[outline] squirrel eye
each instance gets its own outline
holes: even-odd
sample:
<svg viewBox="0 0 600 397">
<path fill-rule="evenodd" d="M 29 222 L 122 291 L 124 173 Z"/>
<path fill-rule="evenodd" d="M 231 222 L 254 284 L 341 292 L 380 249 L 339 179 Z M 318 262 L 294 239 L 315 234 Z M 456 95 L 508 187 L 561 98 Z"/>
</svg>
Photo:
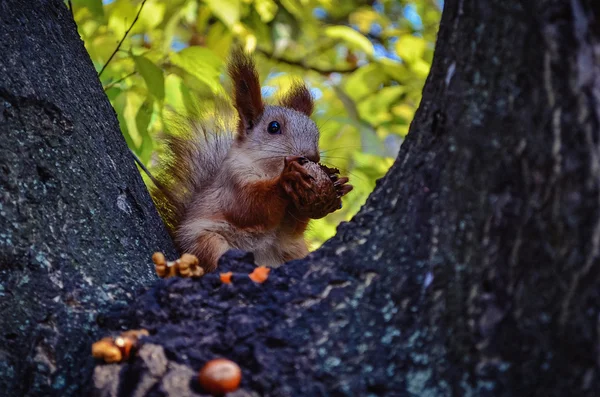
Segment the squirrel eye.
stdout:
<svg viewBox="0 0 600 397">
<path fill-rule="evenodd" d="M 267 129 L 268 133 L 273 134 L 279 134 L 281 133 L 281 129 L 280 125 L 277 121 L 274 121 L 270 122 Z"/>
</svg>

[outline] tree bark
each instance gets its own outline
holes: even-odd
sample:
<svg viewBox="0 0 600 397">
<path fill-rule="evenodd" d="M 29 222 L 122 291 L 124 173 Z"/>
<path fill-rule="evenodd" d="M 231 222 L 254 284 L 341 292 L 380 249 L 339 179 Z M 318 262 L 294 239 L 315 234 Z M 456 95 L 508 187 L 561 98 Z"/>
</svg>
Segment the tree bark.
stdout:
<svg viewBox="0 0 600 397">
<path fill-rule="evenodd" d="M 396 162 L 352 222 L 341 225 L 336 236 L 309 257 L 272 270 L 268 282 L 256 285 L 245 276 L 253 268 L 251 257 L 232 252 L 221 259 L 220 270 L 234 270 L 232 285 L 223 285 L 215 273 L 198 280 L 171 279 L 150 285 L 126 310 L 100 313 L 99 324 L 105 331 L 142 325 L 152 333 L 131 363 L 96 366 L 93 386 L 97 395 L 202 395 L 194 374 L 210 357 L 225 356 L 237 361 L 243 369 L 242 389 L 236 395 L 457 395 L 595 395 L 600 388 L 600 259 L 600 70 L 600 11 L 592 0 L 471 1 L 446 0 L 434 60 L 419 109 Z M 68 115 L 83 122 L 91 108 L 68 97 Z M 101 259 L 74 248 L 69 253 L 98 267 Z M 89 201 L 80 194 L 67 205 L 69 215 Z M 87 103 L 109 105 L 101 95 L 84 91 Z M 85 375 L 77 384 L 68 368 L 70 393 L 87 384 Z M 86 362 L 87 350 L 76 350 L 69 362 Z M 134 179 L 134 168 L 123 160 L 122 177 Z M 123 220 L 112 218 L 106 221 L 112 234 Z M 86 310 L 98 303 L 90 299 L 79 304 Z M 6 20 L 19 22 L 30 8 Z M 31 76 L 24 72 L 15 82 L 28 82 Z M 114 126 L 104 132 L 119 141 Z M 45 87 L 51 74 L 33 84 Z M 64 38 L 73 27 L 63 20 Z M 30 119 L 49 117 L 38 111 Z M 153 210 L 152 218 L 140 221 L 157 224 Z M 98 229 L 99 238 L 113 235 Z M 5 56 L 0 71 L 8 70 Z M 93 84 L 75 90 L 92 90 Z M 130 236 L 149 234 L 147 229 Z M 78 189 L 92 189 L 81 182 Z M 74 230 L 87 230 L 75 223 Z"/>
<path fill-rule="evenodd" d="M 177 373 L 187 381 L 189 395 L 202 392 L 191 376 L 206 360 L 222 354 L 240 363 L 244 374 L 242 395 L 370 395 L 506 395 L 596 395 L 600 389 L 600 260 L 600 70 L 600 11 L 592 0 L 482 1 L 448 0 L 445 4 L 433 65 L 423 93 L 423 100 L 395 164 L 354 219 L 340 227 L 336 236 L 306 260 L 294 262 L 271 272 L 271 280 L 257 288 L 244 277 L 250 268 L 232 257 L 223 258 L 222 269 L 236 269 L 233 285 L 221 285 L 217 276 L 208 276 L 199 283 L 179 280 L 158 283 L 137 301 L 136 306 L 113 323 L 148 327 L 152 333 L 135 364 L 124 364 L 124 373 L 140 382 L 114 377 L 124 391 L 144 390 L 150 395 L 176 395 L 173 380 Z M 164 353 L 169 363 L 159 375 L 148 356 L 152 348 Z M 106 374 L 107 367 L 96 367 L 96 388 L 110 396 Z"/>
<path fill-rule="evenodd" d="M 88 378 L 94 363 L 90 356 L 90 345 L 100 334 L 95 322 L 96 314 L 116 304 L 126 305 L 138 287 L 155 279 L 149 259 L 153 251 L 164 250 L 173 253 L 173 247 L 130 156 L 113 110 L 104 93 L 69 12 L 62 1 L 2 1 L 0 6 L 0 395 L 71 395 L 80 393 L 81 378 Z"/>
</svg>

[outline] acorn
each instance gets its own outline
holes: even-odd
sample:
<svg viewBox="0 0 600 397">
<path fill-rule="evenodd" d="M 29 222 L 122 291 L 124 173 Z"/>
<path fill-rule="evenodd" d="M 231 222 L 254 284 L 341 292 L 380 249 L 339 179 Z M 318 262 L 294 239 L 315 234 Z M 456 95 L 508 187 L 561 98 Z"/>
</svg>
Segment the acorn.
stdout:
<svg viewBox="0 0 600 397">
<path fill-rule="evenodd" d="M 242 375 L 240 367 L 234 362 L 227 359 L 220 358 L 208 361 L 199 373 L 199 381 L 204 390 L 214 395 L 220 395 L 237 390 L 240 384 Z"/>
<path fill-rule="evenodd" d="M 332 208 L 337 209 L 342 204 L 334 183 L 338 178 L 336 174 L 340 171 L 334 168 L 330 168 L 320 164 L 312 162 L 307 162 L 302 165 L 313 178 L 312 182 L 314 195 L 312 196 L 310 201 L 297 206 L 299 212 L 313 219 L 320 219 L 332 212 Z"/>
</svg>

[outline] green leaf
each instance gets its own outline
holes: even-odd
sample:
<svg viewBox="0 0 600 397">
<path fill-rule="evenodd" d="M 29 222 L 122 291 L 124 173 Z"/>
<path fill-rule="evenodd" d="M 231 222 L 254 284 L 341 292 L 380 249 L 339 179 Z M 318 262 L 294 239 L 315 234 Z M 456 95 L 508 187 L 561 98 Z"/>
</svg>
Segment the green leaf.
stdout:
<svg viewBox="0 0 600 397">
<path fill-rule="evenodd" d="M 272 0 L 255 0 L 255 8 L 259 15 L 262 22 L 267 23 L 271 22 L 275 16 L 277 12 L 278 8 L 277 4 Z"/>
<path fill-rule="evenodd" d="M 422 38 L 410 35 L 405 35 L 400 37 L 395 46 L 397 55 L 402 58 L 405 62 L 411 64 L 416 62 L 422 58 L 427 47 L 427 42 Z"/>
<path fill-rule="evenodd" d="M 102 0 L 73 0 L 72 2 L 74 11 L 76 11 L 78 7 L 83 7 L 88 9 L 94 16 L 102 18 L 104 17 L 104 12 L 103 7 Z"/>
<path fill-rule="evenodd" d="M 395 86 L 391 87 L 386 87 L 379 90 L 374 94 L 361 100 L 357 107 L 358 107 L 361 119 L 365 120 L 370 124 L 376 126 L 392 120 L 392 115 L 389 111 L 393 106 L 405 92 L 405 88 L 402 86 Z"/>
<path fill-rule="evenodd" d="M 150 60 L 143 56 L 133 56 L 137 71 L 141 74 L 145 82 L 149 92 L 156 98 L 162 101 L 165 95 L 164 80 L 163 71 Z"/>
<path fill-rule="evenodd" d="M 208 6 L 216 17 L 218 18 L 230 28 L 238 23 L 240 19 L 240 0 L 205 0 Z"/>
<path fill-rule="evenodd" d="M 152 153 L 153 147 L 153 142 L 148 130 L 153 113 L 153 101 L 150 99 L 146 99 L 137 112 L 135 120 L 137 130 L 142 139 L 141 145 L 136 153 L 143 163 L 148 163 Z"/>
<path fill-rule="evenodd" d="M 121 1 L 115 1 L 107 6 L 105 11 L 108 11 L 108 27 L 110 31 L 112 31 L 115 36 L 121 38 L 131 25 L 137 14 L 139 6 L 137 8 L 129 2 Z M 140 32 L 137 22 L 130 33 L 133 34 Z"/>
<path fill-rule="evenodd" d="M 358 101 L 370 94 L 378 91 L 381 85 L 389 80 L 387 75 L 378 64 L 373 63 L 362 67 L 357 70 L 350 75 L 345 82 L 344 89 L 348 96 L 355 101 Z"/>
<path fill-rule="evenodd" d="M 139 16 L 139 19 L 135 27 L 138 27 L 138 23 L 139 25 L 140 31 L 145 31 L 152 30 L 162 22 L 165 14 L 166 9 L 166 5 L 159 2 L 155 2 L 147 1 Z"/>
<path fill-rule="evenodd" d="M 221 88 L 219 78 L 223 64 L 222 60 L 210 49 L 195 46 L 186 48 L 179 52 L 171 54 L 170 59 L 172 64 L 179 67 L 188 73 L 209 86 L 214 93 L 220 92 Z"/>
<path fill-rule="evenodd" d="M 381 14 L 378 13 L 370 7 L 363 7 L 349 14 L 349 19 L 350 23 L 357 26 L 360 32 L 364 33 L 368 33 L 374 23 L 378 23 L 381 18 Z"/>
<path fill-rule="evenodd" d="M 332 38 L 342 40 L 346 42 L 349 46 L 364 52 L 369 56 L 373 55 L 374 51 L 372 43 L 363 35 L 355 30 L 347 26 L 337 25 L 339 26 L 330 26 L 325 29 L 325 35 Z"/>
</svg>

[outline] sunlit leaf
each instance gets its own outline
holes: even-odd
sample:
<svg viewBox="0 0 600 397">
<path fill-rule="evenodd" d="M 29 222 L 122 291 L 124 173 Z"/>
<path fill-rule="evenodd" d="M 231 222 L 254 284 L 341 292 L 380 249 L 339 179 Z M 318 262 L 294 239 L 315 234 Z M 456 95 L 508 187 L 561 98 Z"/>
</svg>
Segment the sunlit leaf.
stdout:
<svg viewBox="0 0 600 397">
<path fill-rule="evenodd" d="M 326 28 L 324 32 L 327 36 L 335 39 L 339 39 L 345 41 L 351 47 L 365 52 L 368 56 L 372 56 L 374 52 L 373 46 L 371 42 L 363 35 L 355 30 L 351 28 L 346 26 L 339 25 L 337 26 L 331 26 Z"/>
<path fill-rule="evenodd" d="M 240 0 L 204 0 L 215 16 L 216 16 L 229 27 L 232 27 L 239 22 L 240 18 Z"/>
<path fill-rule="evenodd" d="M 154 144 L 149 132 L 149 127 L 153 112 L 153 101 L 150 99 L 146 99 L 140 107 L 136 115 L 135 120 L 136 128 L 141 138 L 141 144 L 136 153 L 143 163 L 147 163 L 149 160 L 153 150 Z"/>
<path fill-rule="evenodd" d="M 136 70 L 140 73 L 143 78 L 150 93 L 160 100 L 163 100 L 165 95 L 164 86 L 164 78 L 162 70 L 152 62 L 143 56 L 133 56 L 134 61 L 136 66 Z"/>
<path fill-rule="evenodd" d="M 272 0 L 255 0 L 254 5 L 257 11 L 260 16 L 261 21 L 265 23 L 272 21 L 278 9 L 277 4 Z"/>
<path fill-rule="evenodd" d="M 223 24 L 219 23 L 215 23 L 210 29 L 206 38 L 206 42 L 208 47 L 212 49 L 217 56 L 222 59 L 226 59 L 229 53 L 234 36 L 230 30 Z"/>
<path fill-rule="evenodd" d="M 350 23 L 356 25 L 360 31 L 365 34 L 370 32 L 373 23 L 377 22 L 380 18 L 380 14 L 379 14 L 370 7 L 364 7 L 350 14 L 349 19 Z"/>
<path fill-rule="evenodd" d="M 188 47 L 177 53 L 170 54 L 170 59 L 173 64 L 181 68 L 194 77 L 208 85 L 215 93 L 220 91 L 221 87 L 219 83 L 219 76 L 222 70 L 223 64 L 220 58 L 216 56 L 214 52 L 206 48 L 196 47 Z"/>
<path fill-rule="evenodd" d="M 153 1 L 146 1 L 144 7 L 140 13 L 138 21 L 135 26 L 138 30 L 136 31 L 144 31 L 153 29 L 160 24 L 163 20 L 165 14 L 166 8 L 166 4 L 160 1 L 157 0 Z"/>
<path fill-rule="evenodd" d="M 344 87 L 346 92 L 353 100 L 357 101 L 374 92 L 376 92 L 380 89 L 380 85 L 387 81 L 388 77 L 377 64 L 370 64 L 360 68 L 354 72 L 346 79 Z"/>
<path fill-rule="evenodd" d="M 130 2 L 122 1 L 115 1 L 107 6 L 106 9 L 109 15 L 108 20 L 108 28 L 113 32 L 115 36 L 121 38 L 129 28 L 134 20 L 137 14 L 139 6 L 137 7 Z M 135 34 L 135 29 L 131 31 Z"/>
<path fill-rule="evenodd" d="M 422 38 L 410 35 L 404 35 L 400 37 L 396 44 L 396 52 L 405 62 L 410 63 L 414 63 L 422 58 L 427 46 L 427 42 Z"/>
<path fill-rule="evenodd" d="M 365 120 L 372 125 L 377 126 L 392 119 L 392 115 L 389 111 L 394 103 L 397 102 L 401 95 L 405 92 L 405 88 L 401 86 L 395 86 L 391 87 L 386 87 L 377 91 L 376 93 L 362 100 L 358 106 L 359 111 L 362 119 Z"/>
<path fill-rule="evenodd" d="M 75 13 L 79 7 L 84 7 L 88 9 L 93 15 L 100 18 L 104 17 L 104 12 L 103 7 L 102 0 L 72 0 L 72 3 Z"/>
</svg>

